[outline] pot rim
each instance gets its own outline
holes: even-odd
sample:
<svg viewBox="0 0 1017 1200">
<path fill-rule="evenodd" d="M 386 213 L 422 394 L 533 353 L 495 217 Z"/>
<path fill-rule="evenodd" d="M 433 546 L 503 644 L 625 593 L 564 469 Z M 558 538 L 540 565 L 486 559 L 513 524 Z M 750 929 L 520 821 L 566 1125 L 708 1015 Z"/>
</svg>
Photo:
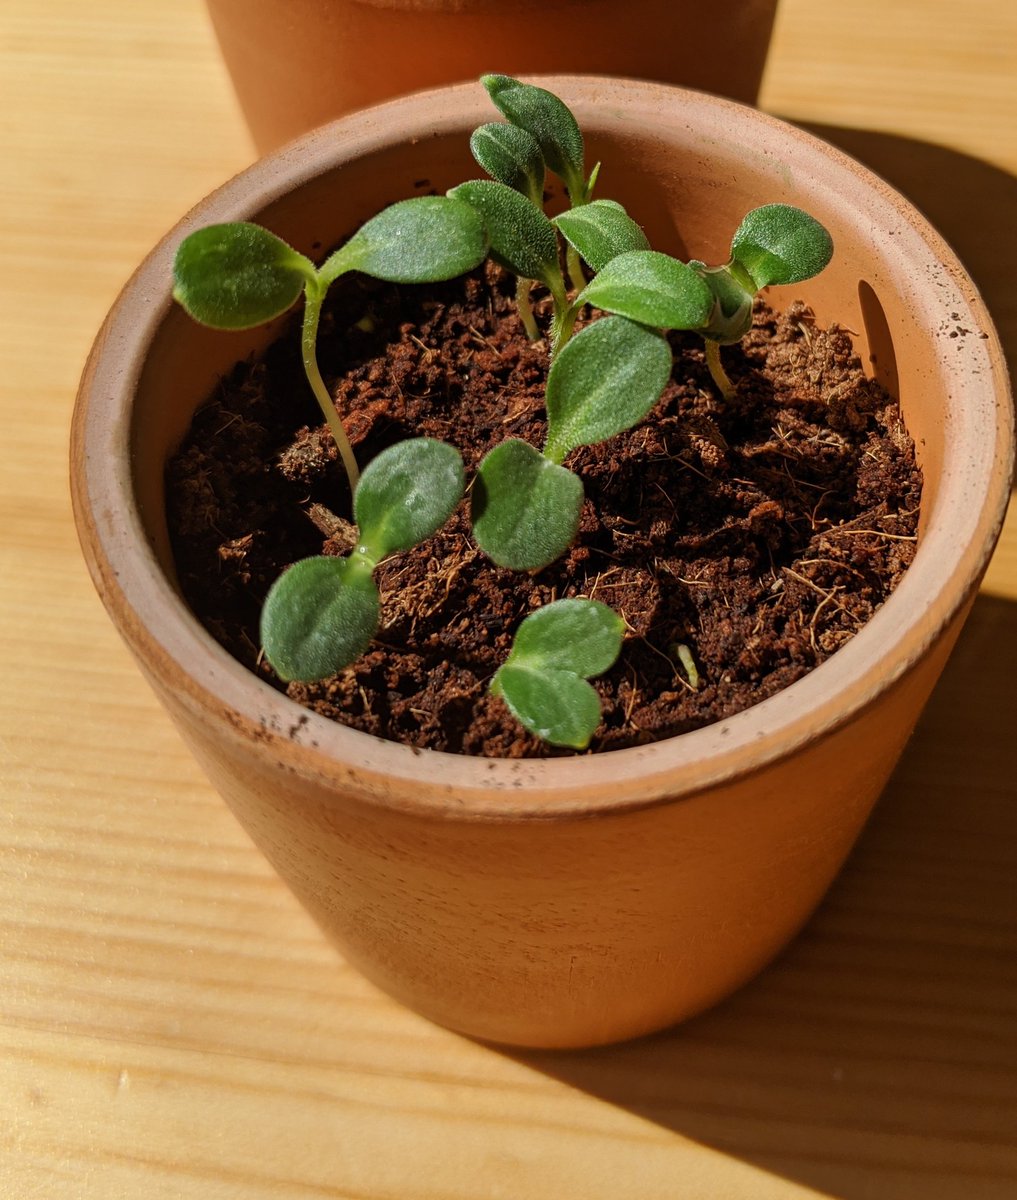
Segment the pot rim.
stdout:
<svg viewBox="0 0 1017 1200">
<path fill-rule="evenodd" d="M 804 158 L 801 173 L 831 191 L 848 176 L 865 184 L 865 212 L 858 215 L 878 232 L 892 215 L 889 256 L 918 255 L 936 275 L 944 310 L 960 313 L 977 336 L 963 339 L 963 354 L 949 364 L 959 382 L 963 359 L 966 401 L 956 444 L 948 446 L 943 486 L 915 559 L 896 591 L 848 644 L 789 688 L 722 722 L 645 746 L 566 758 L 502 760 L 415 749 L 345 727 L 300 707 L 239 664 L 197 623 L 159 566 L 143 528 L 129 463 L 132 405 L 145 350 L 171 307 L 171 258 L 182 236 L 207 223 L 251 218 L 276 200 L 349 159 L 428 134 L 470 127 L 490 118 L 486 95 L 473 83 L 419 93 L 341 118 L 304 136 L 245 170 L 195 207 L 150 253 L 126 285 L 97 337 L 80 386 L 72 434 L 72 493 L 79 534 L 95 582 L 122 634 L 145 668 L 191 710 L 249 746 L 266 742 L 301 775 L 373 804 L 465 820 L 509 821 L 583 817 L 668 801 L 719 785 L 793 753 L 852 719 L 900 680 L 944 634 L 976 590 L 1000 530 L 1009 494 L 1013 454 L 1013 411 L 998 338 L 976 288 L 949 247 L 912 205 L 866 168 L 813 135 L 752 108 L 684 88 L 595 76 L 528 76 L 566 98 L 581 119 L 620 109 L 647 119 L 680 104 L 683 120 L 721 136 L 731 121 L 751 125 L 753 152 L 789 157 L 788 143 Z M 962 529 L 944 530 L 934 514 L 961 506 Z"/>
</svg>

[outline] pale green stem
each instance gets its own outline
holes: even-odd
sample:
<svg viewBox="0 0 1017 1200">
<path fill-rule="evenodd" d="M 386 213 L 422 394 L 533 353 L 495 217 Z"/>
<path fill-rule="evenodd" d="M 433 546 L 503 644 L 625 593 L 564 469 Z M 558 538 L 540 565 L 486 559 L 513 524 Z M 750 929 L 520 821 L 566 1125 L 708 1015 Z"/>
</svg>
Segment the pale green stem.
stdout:
<svg viewBox="0 0 1017 1200">
<path fill-rule="evenodd" d="M 566 262 L 567 270 L 570 286 L 578 292 L 585 288 L 586 282 L 582 269 L 579 254 L 570 244 L 567 249 Z"/>
<path fill-rule="evenodd" d="M 302 355 L 305 372 L 313 392 L 338 449 L 349 483 L 351 494 L 355 491 L 359 478 L 359 469 L 350 442 L 328 391 L 321 376 L 316 357 L 316 341 L 321 309 L 326 287 L 317 281 L 308 280 L 305 289 L 305 304 L 302 334 Z"/>
<path fill-rule="evenodd" d="M 579 307 L 570 307 L 566 297 L 563 303 L 559 304 L 556 297 L 551 333 L 551 362 L 555 359 L 557 355 L 573 334 L 575 324 L 579 311 Z"/>
<path fill-rule="evenodd" d="M 735 387 L 723 368 L 720 356 L 720 344 L 712 338 L 705 339 L 706 362 L 712 378 L 725 399 L 729 401 L 735 398 L 736 392 Z"/>
<path fill-rule="evenodd" d="M 541 334 L 534 317 L 530 297 L 530 291 L 533 281 L 519 277 L 517 281 L 516 292 L 516 301 L 519 315 L 530 341 L 540 340 Z"/>
<path fill-rule="evenodd" d="M 683 643 L 677 643 L 673 648 L 686 675 L 690 686 L 694 692 L 698 690 L 700 682 L 699 673 L 689 646 Z"/>
</svg>

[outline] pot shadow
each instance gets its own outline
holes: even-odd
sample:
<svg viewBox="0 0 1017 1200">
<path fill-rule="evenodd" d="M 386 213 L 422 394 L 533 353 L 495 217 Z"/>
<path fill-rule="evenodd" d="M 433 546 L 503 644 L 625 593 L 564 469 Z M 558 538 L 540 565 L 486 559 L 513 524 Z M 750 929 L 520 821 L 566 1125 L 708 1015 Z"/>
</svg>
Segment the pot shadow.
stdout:
<svg viewBox="0 0 1017 1200">
<path fill-rule="evenodd" d="M 1017 291 L 1012 284 L 1017 268 L 1017 242 L 1012 235 L 1017 223 L 1017 179 L 1008 172 L 975 157 L 939 145 L 882 132 L 798 122 L 800 127 L 841 149 L 878 174 L 913 203 L 948 242 L 975 281 L 998 330 L 1011 375 L 1017 379 Z"/>
<path fill-rule="evenodd" d="M 1017 603 L 984 595 L 977 600 L 958 647 L 874 816 L 824 903 L 799 938 L 768 970 L 723 1005 L 672 1031 L 626 1044 L 585 1052 L 512 1052 L 516 1059 L 695 1142 L 841 1200 L 999 1200 L 1017 1195 L 1017 862 L 1017 742 L 1013 730 L 1012 681 L 1017 675 Z"/>
</svg>

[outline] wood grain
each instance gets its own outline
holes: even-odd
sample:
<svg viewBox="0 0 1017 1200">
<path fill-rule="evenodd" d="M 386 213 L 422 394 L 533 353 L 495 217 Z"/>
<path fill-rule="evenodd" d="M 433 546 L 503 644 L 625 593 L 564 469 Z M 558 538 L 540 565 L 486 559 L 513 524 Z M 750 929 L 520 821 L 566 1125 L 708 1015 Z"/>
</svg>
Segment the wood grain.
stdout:
<svg viewBox="0 0 1017 1200">
<path fill-rule="evenodd" d="M 65 487 L 66 432 L 76 379 L 100 319 L 133 265 L 185 209 L 253 156 L 198 0 L 1 1 L 0 6 L 0 331 L 3 432 L 0 447 L 0 648 L 8 674 L 0 699 L 0 1196 L 18 1199 L 350 1197 L 356 1200 L 706 1198 L 889 1200 L 1003 1200 L 1017 1194 L 1017 778 L 1011 694 L 1017 671 L 1017 527 L 1012 517 L 961 645 L 873 822 L 823 909 L 778 963 L 724 1006 L 677 1031 L 640 1043 L 579 1055 L 506 1054 L 438 1030 L 377 993 L 328 948 L 199 774 L 108 625 L 78 558 Z M 1017 8 L 1005 0 L 956 5 L 937 0 L 825 5 L 783 0 L 762 100 L 768 109 L 812 125 L 887 176 L 931 215 L 971 267 L 1016 362 Z"/>
</svg>

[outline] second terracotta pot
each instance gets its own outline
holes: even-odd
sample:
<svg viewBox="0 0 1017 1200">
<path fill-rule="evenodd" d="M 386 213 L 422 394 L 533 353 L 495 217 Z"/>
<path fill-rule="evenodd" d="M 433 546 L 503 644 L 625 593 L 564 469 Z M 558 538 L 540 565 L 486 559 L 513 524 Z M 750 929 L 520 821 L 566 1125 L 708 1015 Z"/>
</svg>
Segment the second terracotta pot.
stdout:
<svg viewBox="0 0 1017 1200">
<path fill-rule="evenodd" d="M 752 103 L 757 97 L 778 0 L 744 0 L 726 5 L 694 3 L 690 0 L 489 0 L 253 0 L 208 0 L 209 12 L 239 100 L 259 152 L 264 153 L 326 121 L 350 111 L 423 88 L 474 79 L 483 73 L 579 72 L 641 78 L 695 87 Z"/>
</svg>

